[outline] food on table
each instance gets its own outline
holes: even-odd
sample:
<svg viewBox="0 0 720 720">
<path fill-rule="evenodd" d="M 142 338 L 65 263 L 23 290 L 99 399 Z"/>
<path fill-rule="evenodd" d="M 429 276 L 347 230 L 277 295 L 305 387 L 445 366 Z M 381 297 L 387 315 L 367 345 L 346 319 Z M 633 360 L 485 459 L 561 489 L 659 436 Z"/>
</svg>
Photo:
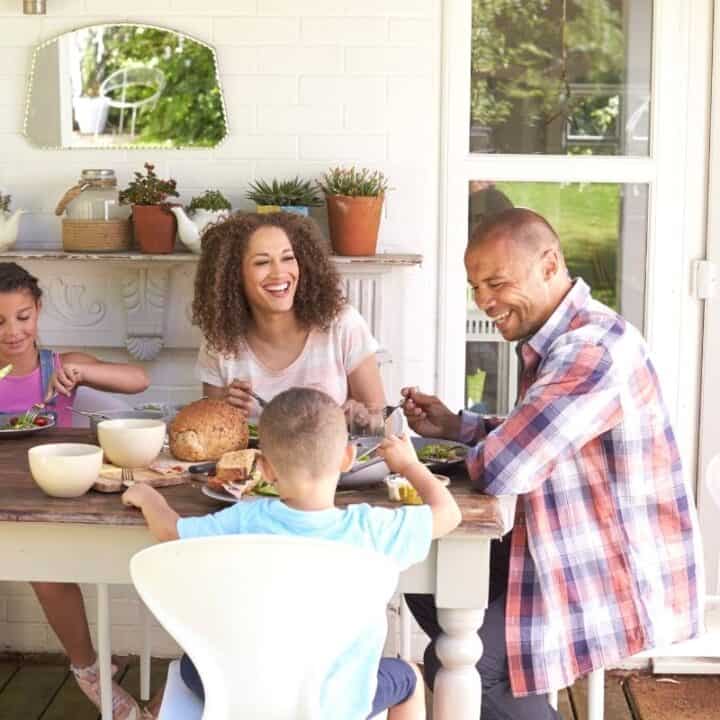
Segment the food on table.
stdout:
<svg viewBox="0 0 720 720">
<path fill-rule="evenodd" d="M 465 458 L 466 453 L 466 448 L 459 446 L 448 445 L 437 443 L 426 445 L 416 451 L 419 459 L 425 462 L 447 462 Z"/>
<path fill-rule="evenodd" d="M 37 427 L 42 427 L 46 426 L 50 423 L 50 419 L 48 417 L 39 415 L 33 419 L 28 419 L 25 414 L 20 416 L 11 418 L 7 424 L 0 426 L 0 430 L 25 430 Z"/>
<path fill-rule="evenodd" d="M 255 449 L 245 449 L 224 454 L 219 460 L 216 467 L 216 475 L 208 477 L 207 487 L 216 490 L 224 490 L 226 485 L 232 486 L 232 494 L 239 497 L 251 492 L 263 479 L 261 471 L 257 463 L 257 459 L 260 453 Z"/>
<path fill-rule="evenodd" d="M 253 489 L 253 494 L 260 495 L 279 497 L 279 493 L 275 485 L 264 480 L 261 480 Z"/>
<path fill-rule="evenodd" d="M 248 423 L 248 429 L 249 439 L 255 440 L 259 440 L 258 428 L 255 423 Z"/>
<path fill-rule="evenodd" d="M 211 399 L 204 399 L 192 403 L 181 409 L 171 423 L 169 429 L 169 446 L 171 452 L 176 459 L 193 462 L 219 459 L 224 453 L 247 448 L 248 442 L 248 425 L 243 412 L 221 400 Z"/>
<path fill-rule="evenodd" d="M 0 379 L 2 379 L 8 375 L 12 370 L 13 368 L 13 364 L 9 364 L 4 367 L 0 369 Z"/>
</svg>

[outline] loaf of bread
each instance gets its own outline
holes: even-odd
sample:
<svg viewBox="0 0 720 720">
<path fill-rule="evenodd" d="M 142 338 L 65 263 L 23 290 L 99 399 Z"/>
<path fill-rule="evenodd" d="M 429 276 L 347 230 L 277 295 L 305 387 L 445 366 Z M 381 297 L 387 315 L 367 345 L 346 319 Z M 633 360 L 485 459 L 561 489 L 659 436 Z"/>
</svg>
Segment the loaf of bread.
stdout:
<svg viewBox="0 0 720 720">
<path fill-rule="evenodd" d="M 248 426 L 245 417 L 241 411 L 221 400 L 205 399 L 190 404 L 180 410 L 169 426 L 169 445 L 172 455 L 179 460 L 195 462 L 218 460 L 224 453 L 247 448 L 248 442 Z"/>
<path fill-rule="evenodd" d="M 247 449 L 225 453 L 217 462 L 215 476 L 208 476 L 208 486 L 215 489 L 221 488 L 227 483 L 232 483 L 244 492 L 249 492 L 262 478 L 261 469 L 255 465 L 260 451 L 254 449 Z"/>
</svg>

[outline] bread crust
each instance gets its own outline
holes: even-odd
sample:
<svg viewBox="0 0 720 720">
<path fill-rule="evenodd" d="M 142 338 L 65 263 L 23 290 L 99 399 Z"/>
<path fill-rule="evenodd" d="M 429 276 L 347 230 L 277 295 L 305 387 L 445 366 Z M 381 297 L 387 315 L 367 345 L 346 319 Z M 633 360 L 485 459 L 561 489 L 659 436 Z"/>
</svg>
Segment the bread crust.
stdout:
<svg viewBox="0 0 720 720">
<path fill-rule="evenodd" d="M 225 483 L 233 483 L 246 487 L 249 491 L 262 477 L 255 464 L 259 451 L 255 449 L 244 450 L 225 453 L 217 462 L 216 474 L 208 478 L 208 486 L 215 489 L 222 488 Z M 252 470 L 256 470 L 256 475 L 251 477 Z"/>
<path fill-rule="evenodd" d="M 213 399 L 204 399 L 192 403 L 180 410 L 169 426 L 169 447 L 173 456 L 180 460 L 193 462 L 218 460 L 224 453 L 248 448 L 248 426 L 244 415 L 240 410 L 221 400 Z"/>
</svg>

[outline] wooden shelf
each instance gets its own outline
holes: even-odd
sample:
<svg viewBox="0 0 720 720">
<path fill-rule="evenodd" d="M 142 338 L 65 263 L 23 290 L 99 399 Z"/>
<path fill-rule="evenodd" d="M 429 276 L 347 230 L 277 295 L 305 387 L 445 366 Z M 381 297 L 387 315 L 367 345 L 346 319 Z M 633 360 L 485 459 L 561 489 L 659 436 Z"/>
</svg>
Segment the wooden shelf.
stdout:
<svg viewBox="0 0 720 720">
<path fill-rule="evenodd" d="M 176 252 L 168 254 L 146 254 L 135 252 L 79 253 L 68 252 L 53 250 L 25 250 L 15 249 L 0 253 L 0 261 L 52 261 L 99 262 L 153 264 L 170 264 L 193 263 L 198 261 L 199 255 L 188 252 Z M 377 269 L 421 265 L 423 258 L 420 254 L 402 254 L 382 253 L 372 256 L 331 256 L 332 261 L 339 266 L 361 266 L 368 269 Z"/>
</svg>

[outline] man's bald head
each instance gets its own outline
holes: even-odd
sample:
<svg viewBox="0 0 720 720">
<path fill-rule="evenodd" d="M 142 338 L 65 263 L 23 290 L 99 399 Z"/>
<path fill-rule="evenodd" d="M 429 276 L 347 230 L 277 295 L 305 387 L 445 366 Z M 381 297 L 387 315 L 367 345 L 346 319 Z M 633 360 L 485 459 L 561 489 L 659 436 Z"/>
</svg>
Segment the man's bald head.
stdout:
<svg viewBox="0 0 720 720">
<path fill-rule="evenodd" d="M 465 255 L 475 250 L 487 241 L 500 238 L 511 239 L 518 250 L 534 254 L 551 248 L 557 250 L 561 254 L 560 242 L 557 233 L 547 220 L 539 214 L 529 209 L 516 207 L 502 211 L 485 219 L 473 228 Z"/>
</svg>

